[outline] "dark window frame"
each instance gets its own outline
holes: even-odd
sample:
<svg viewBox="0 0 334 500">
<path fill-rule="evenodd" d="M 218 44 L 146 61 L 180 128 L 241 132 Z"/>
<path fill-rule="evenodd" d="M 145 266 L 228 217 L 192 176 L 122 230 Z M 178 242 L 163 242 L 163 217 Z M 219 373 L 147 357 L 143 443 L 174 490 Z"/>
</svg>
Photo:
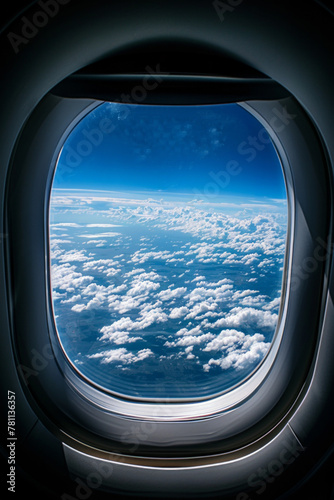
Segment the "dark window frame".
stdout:
<svg viewBox="0 0 334 500">
<path fill-rule="evenodd" d="M 304 384 L 310 365 L 318 333 L 317 324 L 321 313 L 324 269 L 325 263 L 320 263 L 316 272 L 310 274 L 296 291 L 291 290 L 291 274 L 298 263 L 313 256 L 317 243 L 308 231 L 311 224 L 314 234 L 325 237 L 329 221 L 323 198 L 326 190 L 326 166 L 320 144 L 313 128 L 304 113 L 292 98 L 281 101 L 252 102 L 244 105 L 261 120 L 273 139 L 283 163 L 290 162 L 291 175 L 285 167 L 288 189 L 294 191 L 295 208 L 292 213 L 290 243 L 287 247 L 288 258 L 285 275 L 288 301 L 281 308 L 285 332 L 277 342 L 277 354 L 272 361 L 269 356 L 275 349 L 271 349 L 265 361 L 271 360 L 264 377 L 245 393 L 245 383 L 238 388 L 239 393 L 232 403 L 220 404 L 213 400 L 183 406 L 176 404 L 140 404 L 106 396 L 84 380 L 70 367 L 55 339 L 48 273 L 48 197 L 55 164 L 61 148 L 70 130 L 95 103 L 90 101 L 59 99 L 49 95 L 41 103 L 30 119 L 22 135 L 13 160 L 7 199 L 8 254 L 10 258 L 12 294 L 16 298 L 13 304 L 14 338 L 18 364 L 27 368 L 20 371 L 30 398 L 36 400 L 41 419 L 53 420 L 66 443 L 65 435 L 70 434 L 72 438 L 111 451 L 125 453 L 130 450 L 136 455 L 157 456 L 164 454 L 176 456 L 229 452 L 259 439 L 274 428 L 278 429 L 287 418 Z M 132 419 L 155 427 L 146 440 L 135 446 L 131 440 L 131 423 Z M 296 303 L 313 302 L 318 295 L 318 314 L 310 313 L 301 325 Z M 271 126 L 276 124 L 272 110 L 277 108 L 284 116 L 284 107 L 295 117 L 288 125 Z M 317 190 L 311 175 L 315 164 L 318 170 L 323 162 L 323 178 Z M 49 357 L 44 368 L 32 375 L 38 363 L 38 357 L 48 352 Z M 318 198 L 313 208 L 295 202 L 305 199 L 305 194 Z M 247 382 L 254 383 L 261 370 L 257 371 Z M 206 436 L 210 419 L 210 441 Z M 306 339 L 304 331 L 307 326 L 309 334 Z M 27 242 L 20 247 L 18 241 Z M 306 167 L 310 175 L 304 175 Z M 32 286 L 35 292 L 29 294 Z M 172 435 L 174 446 L 170 445 Z"/>
</svg>

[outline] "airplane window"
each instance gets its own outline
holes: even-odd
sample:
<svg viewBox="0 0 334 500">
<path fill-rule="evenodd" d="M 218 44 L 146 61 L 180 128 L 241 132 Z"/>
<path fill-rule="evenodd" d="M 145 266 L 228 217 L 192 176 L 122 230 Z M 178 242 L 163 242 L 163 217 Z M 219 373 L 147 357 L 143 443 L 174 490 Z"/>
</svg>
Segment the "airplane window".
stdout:
<svg viewBox="0 0 334 500">
<path fill-rule="evenodd" d="M 58 339 L 69 361 L 79 374 L 105 391 L 132 398 L 174 400 L 208 398 L 231 389 L 251 375 L 261 363 L 270 349 L 279 321 L 288 220 L 288 203 L 283 172 L 278 154 L 267 132 L 255 117 L 238 104 L 187 106 L 127 105 L 116 103 L 104 103 L 97 106 L 74 127 L 64 143 L 56 165 L 49 205 L 49 230 L 52 302 Z"/>
</svg>

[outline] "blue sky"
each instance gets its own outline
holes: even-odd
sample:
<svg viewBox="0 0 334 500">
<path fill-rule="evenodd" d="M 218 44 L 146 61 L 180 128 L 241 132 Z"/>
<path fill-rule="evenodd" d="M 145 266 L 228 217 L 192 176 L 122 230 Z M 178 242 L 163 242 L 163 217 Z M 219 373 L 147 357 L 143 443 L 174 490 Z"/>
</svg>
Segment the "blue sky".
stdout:
<svg viewBox="0 0 334 500">
<path fill-rule="evenodd" d="M 246 196 L 284 199 L 286 195 L 282 171 L 276 152 L 266 132 L 258 121 L 248 112 L 236 104 L 201 106 L 151 106 L 104 103 L 85 116 L 70 134 L 60 155 L 53 188 L 125 191 L 137 191 L 184 194 L 194 194 L 194 197 L 211 196 L 222 202 L 226 196 Z"/>
<path fill-rule="evenodd" d="M 278 319 L 285 247 L 287 208 L 285 186 L 280 162 L 267 133 L 253 116 L 236 104 L 212 106 L 151 106 L 104 103 L 85 116 L 68 136 L 60 155 L 54 180 L 50 208 L 50 233 L 52 297 L 59 338 L 72 364 L 92 381 L 112 391 L 139 397 L 196 397 L 215 394 L 238 383 L 252 371 L 268 352 Z"/>
</svg>

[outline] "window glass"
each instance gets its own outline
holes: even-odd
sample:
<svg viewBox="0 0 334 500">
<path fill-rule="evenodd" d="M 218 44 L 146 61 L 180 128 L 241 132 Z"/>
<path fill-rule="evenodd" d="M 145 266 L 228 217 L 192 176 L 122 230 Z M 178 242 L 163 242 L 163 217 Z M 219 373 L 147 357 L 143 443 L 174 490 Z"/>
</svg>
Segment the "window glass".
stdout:
<svg viewBox="0 0 334 500">
<path fill-rule="evenodd" d="M 56 167 L 50 199 L 49 226 L 52 301 L 58 338 L 69 360 L 79 372 L 95 384 L 113 393 L 140 398 L 188 398 L 209 397 L 231 388 L 249 376 L 259 365 L 270 348 L 278 322 L 286 241 L 288 208 L 283 172 L 278 156 L 267 132 L 253 116 L 237 104 L 194 106 L 153 106 L 104 103 L 86 115 L 72 131 L 64 144 Z"/>
</svg>

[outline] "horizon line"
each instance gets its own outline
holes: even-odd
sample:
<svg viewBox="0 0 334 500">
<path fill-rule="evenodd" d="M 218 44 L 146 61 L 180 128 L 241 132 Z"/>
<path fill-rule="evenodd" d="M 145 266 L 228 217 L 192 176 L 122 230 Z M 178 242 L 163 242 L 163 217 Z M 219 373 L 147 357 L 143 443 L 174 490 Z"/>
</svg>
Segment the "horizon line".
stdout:
<svg viewBox="0 0 334 500">
<path fill-rule="evenodd" d="M 104 189 L 84 188 L 52 188 L 51 193 L 56 191 L 67 192 L 84 192 L 101 193 L 130 194 L 135 194 L 133 193 L 151 195 L 154 193 L 157 195 L 162 197 L 167 195 L 180 196 L 193 196 L 194 200 L 199 199 L 206 199 L 209 203 L 210 201 L 208 200 L 219 197 L 237 198 L 243 198 L 259 200 L 260 199 L 270 200 L 276 202 L 287 202 L 287 198 L 282 198 L 266 196 L 255 195 L 235 194 L 227 194 L 219 193 L 216 195 L 208 195 L 200 193 L 164 191 L 134 190 L 108 190 Z"/>
</svg>

